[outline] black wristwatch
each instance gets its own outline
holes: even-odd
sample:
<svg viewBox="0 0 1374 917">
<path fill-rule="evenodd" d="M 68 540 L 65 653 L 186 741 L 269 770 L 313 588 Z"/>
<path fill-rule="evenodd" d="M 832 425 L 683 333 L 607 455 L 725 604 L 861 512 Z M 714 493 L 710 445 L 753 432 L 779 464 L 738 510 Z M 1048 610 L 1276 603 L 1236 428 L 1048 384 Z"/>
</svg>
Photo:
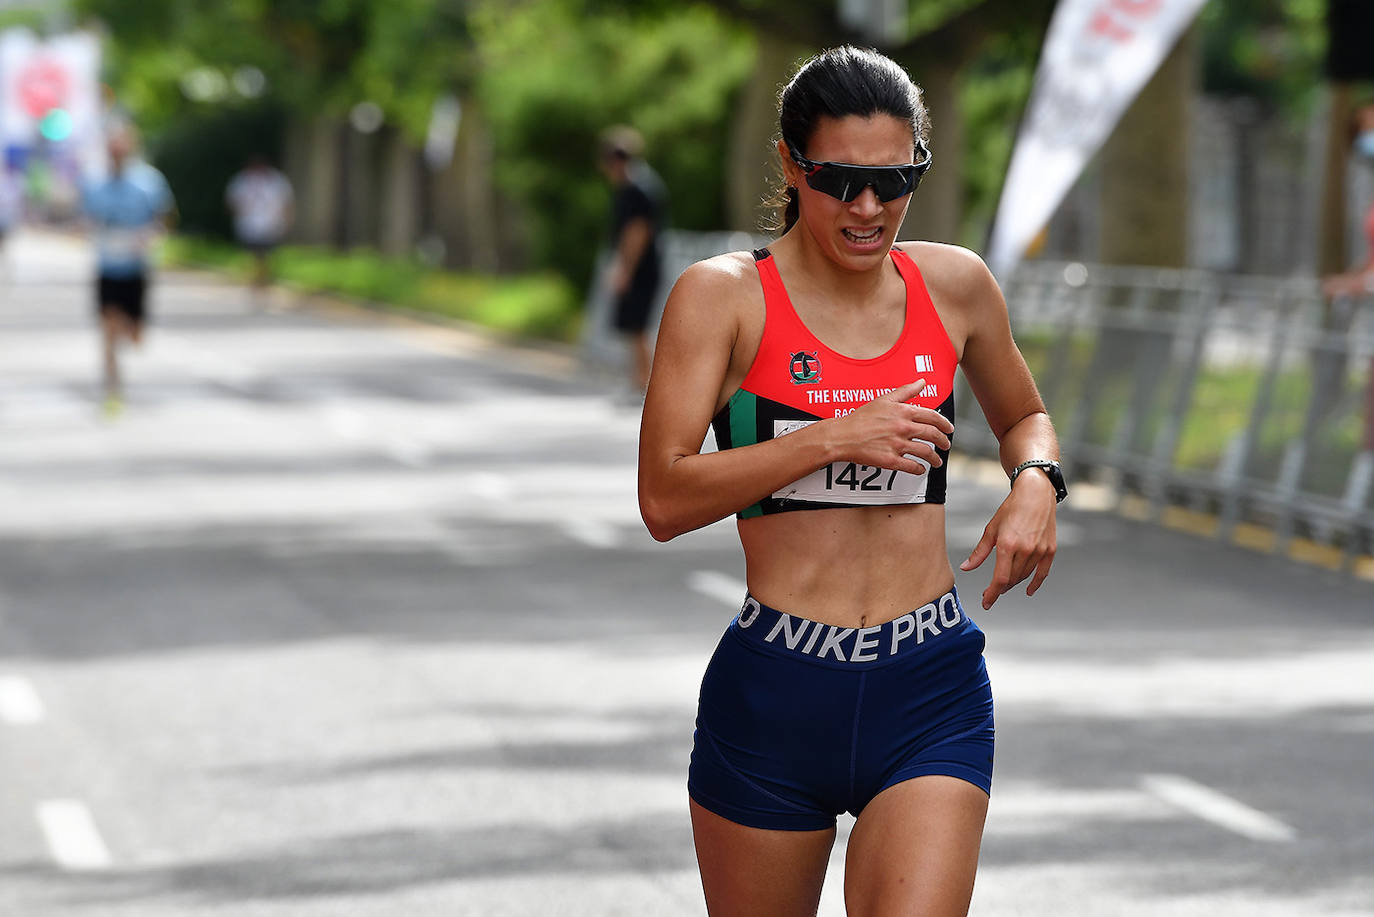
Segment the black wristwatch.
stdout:
<svg viewBox="0 0 1374 917">
<path fill-rule="evenodd" d="M 1055 488 L 1057 503 L 1062 503 L 1067 496 L 1067 490 L 1059 461 L 1044 459 L 1032 459 L 1018 465 L 1010 472 L 1010 483 L 1013 484 L 1020 473 L 1029 468 L 1042 468 Z"/>
</svg>

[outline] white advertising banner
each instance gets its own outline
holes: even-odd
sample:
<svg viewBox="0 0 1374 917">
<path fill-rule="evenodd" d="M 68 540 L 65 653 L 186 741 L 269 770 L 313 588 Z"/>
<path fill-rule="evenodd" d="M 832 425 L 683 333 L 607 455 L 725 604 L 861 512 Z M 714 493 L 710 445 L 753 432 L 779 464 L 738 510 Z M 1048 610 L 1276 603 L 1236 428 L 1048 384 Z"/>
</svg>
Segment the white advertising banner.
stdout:
<svg viewBox="0 0 1374 917">
<path fill-rule="evenodd" d="M 1206 1 L 1202 0 L 1060 0 L 1052 18 L 1023 123 L 1018 135 L 994 223 L 986 258 L 994 273 L 1003 278 L 1015 266 L 1124 113 Z"/>
</svg>

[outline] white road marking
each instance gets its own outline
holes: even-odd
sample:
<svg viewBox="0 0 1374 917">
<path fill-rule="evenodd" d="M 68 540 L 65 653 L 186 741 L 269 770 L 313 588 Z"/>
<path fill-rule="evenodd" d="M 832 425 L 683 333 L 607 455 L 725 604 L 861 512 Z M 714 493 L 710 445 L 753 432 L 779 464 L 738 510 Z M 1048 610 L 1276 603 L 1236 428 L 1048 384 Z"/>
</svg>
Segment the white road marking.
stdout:
<svg viewBox="0 0 1374 917">
<path fill-rule="evenodd" d="M 0 720 L 12 725 L 30 725 L 44 720 L 45 712 L 42 702 L 30 681 L 20 676 L 0 676 Z"/>
<path fill-rule="evenodd" d="M 426 444 L 418 440 L 407 438 L 398 438 L 389 442 L 386 447 L 386 453 L 399 463 L 416 468 L 423 467 L 431 463 L 433 456 L 433 450 Z"/>
<path fill-rule="evenodd" d="M 78 800 L 57 799 L 40 802 L 37 809 L 37 818 L 52 856 L 62 868 L 76 871 L 108 869 L 112 861 L 110 853 L 99 833 L 89 809 Z"/>
<path fill-rule="evenodd" d="M 351 441 L 361 439 L 366 431 L 367 423 L 363 416 L 355 410 L 338 403 L 331 403 L 325 407 L 323 412 L 326 423 L 333 433 L 343 439 Z"/>
<path fill-rule="evenodd" d="M 187 367 L 193 375 L 234 388 L 243 388 L 256 379 L 260 374 L 247 363 L 198 346 L 183 336 L 164 331 L 155 337 L 157 343 L 153 346 L 161 352 L 173 363 Z"/>
<path fill-rule="evenodd" d="M 515 489 L 512 483 L 504 476 L 491 472 L 476 472 L 469 476 L 468 483 L 474 495 L 487 500 L 496 501 L 506 500 L 515 495 Z"/>
<path fill-rule="evenodd" d="M 562 531 L 575 540 L 592 547 L 610 549 L 619 546 L 621 540 L 619 530 L 609 523 L 598 520 L 581 518 L 564 520 L 561 524 Z"/>
<path fill-rule="evenodd" d="M 1178 775 L 1155 774 L 1142 777 L 1142 785 L 1146 790 L 1179 809 L 1231 831 L 1254 840 L 1269 842 L 1293 841 L 1297 835 L 1295 829 L 1279 820 L 1208 787 Z"/>
<path fill-rule="evenodd" d="M 745 582 L 715 571 L 693 571 L 687 578 L 687 585 L 696 592 L 718 600 L 733 608 L 739 608 L 743 601 L 748 587 Z"/>
</svg>

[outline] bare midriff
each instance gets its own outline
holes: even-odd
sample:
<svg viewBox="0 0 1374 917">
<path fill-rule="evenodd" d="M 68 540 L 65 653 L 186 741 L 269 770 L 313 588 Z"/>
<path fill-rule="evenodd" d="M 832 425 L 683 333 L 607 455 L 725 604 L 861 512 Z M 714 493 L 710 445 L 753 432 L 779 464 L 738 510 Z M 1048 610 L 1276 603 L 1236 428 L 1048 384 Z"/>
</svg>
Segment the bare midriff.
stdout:
<svg viewBox="0 0 1374 917">
<path fill-rule="evenodd" d="M 872 626 L 892 620 L 947 592 L 955 584 L 944 536 L 945 513 L 943 504 L 915 504 L 874 507 L 849 507 L 779 513 L 738 521 L 738 528 L 745 555 L 750 593 L 764 604 L 796 616 L 842 627 Z"/>
</svg>

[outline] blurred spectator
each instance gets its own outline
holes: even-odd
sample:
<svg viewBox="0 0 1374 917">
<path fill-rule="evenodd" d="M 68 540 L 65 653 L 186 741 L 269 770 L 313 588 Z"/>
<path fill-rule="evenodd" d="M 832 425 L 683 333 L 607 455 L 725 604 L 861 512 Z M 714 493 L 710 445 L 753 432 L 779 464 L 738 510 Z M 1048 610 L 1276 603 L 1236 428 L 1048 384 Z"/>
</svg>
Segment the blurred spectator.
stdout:
<svg viewBox="0 0 1374 917">
<path fill-rule="evenodd" d="M 256 154 L 229 182 L 225 194 L 226 203 L 233 216 L 235 232 L 239 242 L 254 256 L 255 266 L 252 282 L 255 291 L 262 291 L 271 281 L 270 257 L 273 250 L 284 238 L 291 225 L 294 215 L 294 196 L 292 186 L 284 174 L 270 165 L 264 157 Z"/>
<path fill-rule="evenodd" d="M 631 349 L 631 382 L 637 394 L 642 396 L 648 382 L 651 360 L 647 329 L 661 278 L 661 258 L 659 236 L 665 222 L 667 195 L 661 179 L 642 159 L 642 139 L 634 129 L 622 126 L 610 128 L 601 137 L 600 168 L 614 187 L 612 214 L 612 238 L 613 256 L 608 279 L 613 305 L 614 327 L 626 337 Z"/>
<path fill-rule="evenodd" d="M 175 205 L 165 178 L 154 167 L 136 158 L 137 138 L 134 130 L 125 126 L 108 135 L 109 173 L 104 179 L 88 184 L 83 193 L 83 208 L 94 229 L 98 269 L 96 302 L 102 330 L 103 358 L 104 409 L 111 416 L 121 411 L 123 395 L 118 361 L 120 348 L 125 343 L 140 344 L 146 317 L 145 299 L 149 276 L 149 252 L 154 239 L 166 226 Z"/>
<path fill-rule="evenodd" d="M 1366 251 L 1364 263 L 1351 271 L 1326 277 L 1322 282 L 1323 292 L 1329 297 L 1374 295 L 1374 205 L 1363 218 L 1366 238 Z M 1367 164 L 1374 166 L 1374 102 L 1363 105 L 1356 110 L 1352 127 L 1354 153 Z"/>
<path fill-rule="evenodd" d="M 1365 262 L 1352 270 L 1323 278 L 1322 289 L 1325 296 L 1335 300 L 1346 320 L 1350 319 L 1355 299 L 1374 296 L 1374 205 L 1371 205 L 1363 220 L 1366 241 Z M 1374 102 L 1368 102 L 1355 110 L 1352 125 L 1353 153 L 1369 166 L 1374 167 Z M 1361 445 L 1362 451 L 1368 454 L 1374 453 L 1374 358 L 1366 370 L 1364 427 Z"/>
</svg>

